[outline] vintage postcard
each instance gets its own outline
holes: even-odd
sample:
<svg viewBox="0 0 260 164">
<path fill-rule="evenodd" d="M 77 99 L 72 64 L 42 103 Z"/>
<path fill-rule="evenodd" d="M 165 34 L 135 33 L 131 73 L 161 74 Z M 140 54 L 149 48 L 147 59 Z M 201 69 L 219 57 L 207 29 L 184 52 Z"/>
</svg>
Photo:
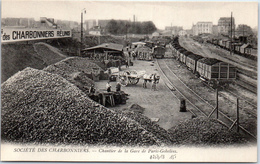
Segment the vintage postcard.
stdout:
<svg viewBox="0 0 260 164">
<path fill-rule="evenodd" d="M 219 2 L 205 1 L 201 2 L 161 1 L 95 1 L 41 0 L 11 1 L 3 0 L 1 6 L 1 161 L 111 162 L 257 162 L 257 86 L 258 32 L 258 2 Z"/>
</svg>

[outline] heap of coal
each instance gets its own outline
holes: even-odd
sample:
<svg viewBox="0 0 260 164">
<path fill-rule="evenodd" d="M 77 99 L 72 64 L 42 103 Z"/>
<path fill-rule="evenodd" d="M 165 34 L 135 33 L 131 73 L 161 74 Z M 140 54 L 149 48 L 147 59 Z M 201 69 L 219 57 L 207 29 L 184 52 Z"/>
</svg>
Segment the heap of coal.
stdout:
<svg viewBox="0 0 260 164">
<path fill-rule="evenodd" d="M 56 74 L 61 76 L 67 80 L 75 85 L 83 91 L 88 91 L 91 85 L 94 85 L 94 81 L 89 78 L 91 74 L 91 70 L 89 74 L 85 73 L 77 67 L 70 65 L 68 61 L 72 60 L 74 58 L 68 58 L 66 59 L 51 65 L 43 69 L 45 71 Z M 93 66 L 98 67 L 98 66 L 94 64 Z"/>
<path fill-rule="evenodd" d="M 187 145 L 198 145 L 203 146 L 216 145 L 220 145 L 245 144 L 249 142 L 245 139 L 245 137 L 240 134 L 233 131 L 229 131 L 229 129 L 221 124 L 215 119 L 213 119 L 202 117 L 186 120 L 183 122 L 168 130 L 171 135 L 173 140 L 174 144 Z"/>
<path fill-rule="evenodd" d="M 147 131 L 143 125 L 128 117 L 123 113 L 119 113 L 97 104 L 88 98 L 85 93 L 65 79 L 58 75 L 49 73 L 45 71 L 27 68 L 17 73 L 2 84 L 1 97 L 2 95 L 1 132 L 2 140 L 11 142 L 28 143 L 42 143 L 65 144 L 89 144 L 136 145 L 160 145 L 165 143 L 158 136 L 159 134 L 154 135 L 151 130 Z"/>
</svg>

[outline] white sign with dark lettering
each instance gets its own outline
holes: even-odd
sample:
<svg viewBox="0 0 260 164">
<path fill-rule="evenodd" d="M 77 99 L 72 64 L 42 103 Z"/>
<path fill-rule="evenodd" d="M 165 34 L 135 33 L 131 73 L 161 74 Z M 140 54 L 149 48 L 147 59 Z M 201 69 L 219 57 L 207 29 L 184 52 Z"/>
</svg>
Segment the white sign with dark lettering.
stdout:
<svg viewBox="0 0 260 164">
<path fill-rule="evenodd" d="M 67 37 L 71 37 L 71 30 L 53 29 L 1 29 L 1 42 L 3 43 L 8 42 L 25 41 L 34 40 L 45 39 L 60 38 Z"/>
</svg>

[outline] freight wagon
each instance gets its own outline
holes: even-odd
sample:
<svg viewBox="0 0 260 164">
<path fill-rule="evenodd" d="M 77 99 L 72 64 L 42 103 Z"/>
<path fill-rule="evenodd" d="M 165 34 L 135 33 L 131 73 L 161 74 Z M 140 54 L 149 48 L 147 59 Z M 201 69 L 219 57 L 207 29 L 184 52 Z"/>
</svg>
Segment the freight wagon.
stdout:
<svg viewBox="0 0 260 164">
<path fill-rule="evenodd" d="M 183 63 L 186 64 L 186 57 L 191 54 L 193 54 L 193 53 L 189 51 L 184 51 L 186 52 L 181 53 L 180 58 L 179 60 Z"/>
<path fill-rule="evenodd" d="M 236 78 L 236 67 L 235 67 L 232 65 L 221 61 L 216 59 L 210 58 L 202 58 L 197 61 L 197 65 L 196 69 L 199 74 L 202 78 L 202 79 L 206 81 L 210 84 L 214 86 L 216 86 L 218 82 L 219 84 L 220 85 L 226 85 L 233 82 Z"/>
<path fill-rule="evenodd" d="M 181 60 L 180 59 L 182 55 L 182 52 L 183 54 L 186 50 L 187 52 L 187 50 L 181 47 L 182 48 L 177 49 L 177 60 Z"/>
<path fill-rule="evenodd" d="M 202 58 L 204 58 L 202 56 L 195 54 L 191 54 L 187 56 L 186 59 L 186 63 L 187 67 L 191 69 L 193 72 L 194 74 L 196 71 L 197 61 Z"/>
</svg>

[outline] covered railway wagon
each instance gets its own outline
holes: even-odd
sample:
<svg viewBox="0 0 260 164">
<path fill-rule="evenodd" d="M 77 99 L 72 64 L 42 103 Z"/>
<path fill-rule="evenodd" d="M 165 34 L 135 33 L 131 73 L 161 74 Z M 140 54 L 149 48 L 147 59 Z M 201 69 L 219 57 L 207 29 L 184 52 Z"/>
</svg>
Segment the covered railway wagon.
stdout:
<svg viewBox="0 0 260 164">
<path fill-rule="evenodd" d="M 202 58 L 204 58 L 202 56 L 195 54 L 191 54 L 187 56 L 186 59 L 186 64 L 188 67 L 189 68 L 193 71 L 194 74 L 196 71 L 197 61 Z"/>
<path fill-rule="evenodd" d="M 206 80 L 211 84 L 215 85 L 218 81 L 220 85 L 227 84 L 233 82 L 236 78 L 236 67 L 232 65 L 221 61 L 216 59 L 210 58 L 202 58 L 197 61 L 197 67 L 196 69 L 200 76 Z"/>
<path fill-rule="evenodd" d="M 159 57 L 159 59 L 164 58 L 165 54 L 165 48 L 160 46 L 158 47 L 154 47 L 153 50 L 153 56 L 158 59 Z"/>
</svg>

